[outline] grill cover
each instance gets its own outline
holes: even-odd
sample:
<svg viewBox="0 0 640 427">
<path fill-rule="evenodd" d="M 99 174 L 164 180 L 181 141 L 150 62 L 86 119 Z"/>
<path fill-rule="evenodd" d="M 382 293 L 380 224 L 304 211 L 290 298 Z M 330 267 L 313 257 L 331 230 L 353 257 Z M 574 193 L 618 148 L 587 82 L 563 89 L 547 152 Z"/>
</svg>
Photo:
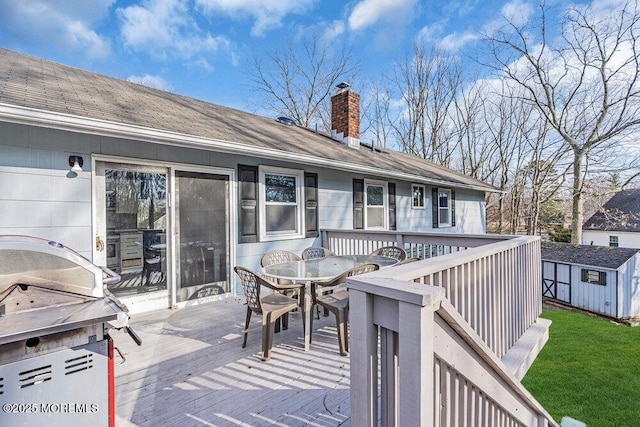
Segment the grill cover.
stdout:
<svg viewBox="0 0 640 427">
<path fill-rule="evenodd" d="M 103 280 L 107 277 L 107 273 L 76 252 L 59 243 L 28 236 L 0 236 L 0 345 L 28 338 L 64 331 L 102 322 L 109 322 L 112 327 L 121 328 L 128 325 L 128 315 L 125 308 L 109 294 L 105 297 Z"/>
</svg>

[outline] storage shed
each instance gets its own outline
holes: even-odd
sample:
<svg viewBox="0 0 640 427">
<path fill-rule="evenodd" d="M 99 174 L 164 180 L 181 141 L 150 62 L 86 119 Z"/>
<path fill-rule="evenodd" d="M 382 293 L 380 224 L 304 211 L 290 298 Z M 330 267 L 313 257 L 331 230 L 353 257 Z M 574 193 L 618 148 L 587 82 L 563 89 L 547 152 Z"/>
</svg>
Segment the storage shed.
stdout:
<svg viewBox="0 0 640 427">
<path fill-rule="evenodd" d="M 630 323 L 640 323 L 640 273 L 639 250 L 635 249 L 588 245 L 579 245 L 567 243 L 541 242 L 543 296 L 575 307 Z"/>
</svg>

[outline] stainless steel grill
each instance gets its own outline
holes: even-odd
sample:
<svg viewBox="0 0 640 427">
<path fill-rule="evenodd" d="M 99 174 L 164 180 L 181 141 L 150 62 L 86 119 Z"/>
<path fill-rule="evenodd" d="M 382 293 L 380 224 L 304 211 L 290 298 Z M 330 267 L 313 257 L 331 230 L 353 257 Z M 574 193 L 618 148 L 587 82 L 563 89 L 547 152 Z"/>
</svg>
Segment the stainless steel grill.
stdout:
<svg viewBox="0 0 640 427">
<path fill-rule="evenodd" d="M 57 426 L 82 425 L 115 426 L 114 353 L 113 342 L 108 334 L 111 329 L 124 329 L 140 345 L 140 340 L 128 325 L 129 317 L 126 308 L 106 290 L 106 284 L 118 282 L 121 277 L 107 269 L 96 266 L 79 254 L 59 243 L 26 236 L 0 236 L 0 426 L 40 425 Z"/>
</svg>

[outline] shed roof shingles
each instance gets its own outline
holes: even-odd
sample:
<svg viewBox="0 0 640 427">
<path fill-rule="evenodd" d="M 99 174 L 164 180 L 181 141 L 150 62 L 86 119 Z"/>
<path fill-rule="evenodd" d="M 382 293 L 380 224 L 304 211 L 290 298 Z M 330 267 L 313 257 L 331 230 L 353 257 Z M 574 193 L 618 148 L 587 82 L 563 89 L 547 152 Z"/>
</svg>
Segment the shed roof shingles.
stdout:
<svg viewBox="0 0 640 427">
<path fill-rule="evenodd" d="M 581 245 L 566 243 L 543 241 L 541 244 L 541 256 L 543 260 L 560 262 L 565 263 L 605 268 L 610 269 L 616 269 L 623 265 L 626 261 L 636 255 L 639 249 L 613 247 L 590 245 Z"/>
<path fill-rule="evenodd" d="M 301 127 L 283 125 L 271 119 L 172 93 L 81 70 L 0 48 L 0 103 L 42 110 L 166 131 L 218 141 L 223 141 L 356 164 L 369 168 L 411 175 L 427 181 L 446 182 L 454 186 L 470 187 L 484 191 L 497 191 L 493 186 L 414 156 L 389 150 L 381 152 L 363 148 L 355 150 L 326 136 Z"/>
</svg>

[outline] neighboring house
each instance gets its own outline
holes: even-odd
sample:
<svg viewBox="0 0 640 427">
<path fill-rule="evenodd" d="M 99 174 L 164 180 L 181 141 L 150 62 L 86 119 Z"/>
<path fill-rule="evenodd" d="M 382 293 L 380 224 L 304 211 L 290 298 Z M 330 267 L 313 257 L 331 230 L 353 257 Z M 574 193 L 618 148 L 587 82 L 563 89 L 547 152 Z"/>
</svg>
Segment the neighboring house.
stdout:
<svg viewBox="0 0 640 427">
<path fill-rule="evenodd" d="M 637 323 L 640 319 L 640 257 L 638 249 L 608 247 L 592 245 L 578 245 L 566 243 L 542 242 L 541 252 L 542 266 L 543 296 L 582 309 L 632 323 Z"/>
<path fill-rule="evenodd" d="M 582 243 L 595 245 L 630 248 L 640 248 L 640 189 L 621 190 L 608 200 L 604 205 L 602 209 L 595 213 L 583 224 L 582 231 Z"/>
<path fill-rule="evenodd" d="M 294 125 L 291 120 L 267 118 L 0 49 L 0 234 L 27 234 L 62 242 L 96 263 L 120 271 L 123 281 L 109 288 L 133 311 L 183 305 L 235 293 L 234 264 L 258 269 L 261 254 L 281 247 L 299 253 L 306 247 L 319 244 L 319 229 L 349 229 L 433 231 L 456 233 L 485 233 L 485 193 L 497 190 L 492 186 L 411 155 L 366 145 L 359 140 L 359 96 L 344 86 L 332 99 L 332 136 Z"/>
</svg>

